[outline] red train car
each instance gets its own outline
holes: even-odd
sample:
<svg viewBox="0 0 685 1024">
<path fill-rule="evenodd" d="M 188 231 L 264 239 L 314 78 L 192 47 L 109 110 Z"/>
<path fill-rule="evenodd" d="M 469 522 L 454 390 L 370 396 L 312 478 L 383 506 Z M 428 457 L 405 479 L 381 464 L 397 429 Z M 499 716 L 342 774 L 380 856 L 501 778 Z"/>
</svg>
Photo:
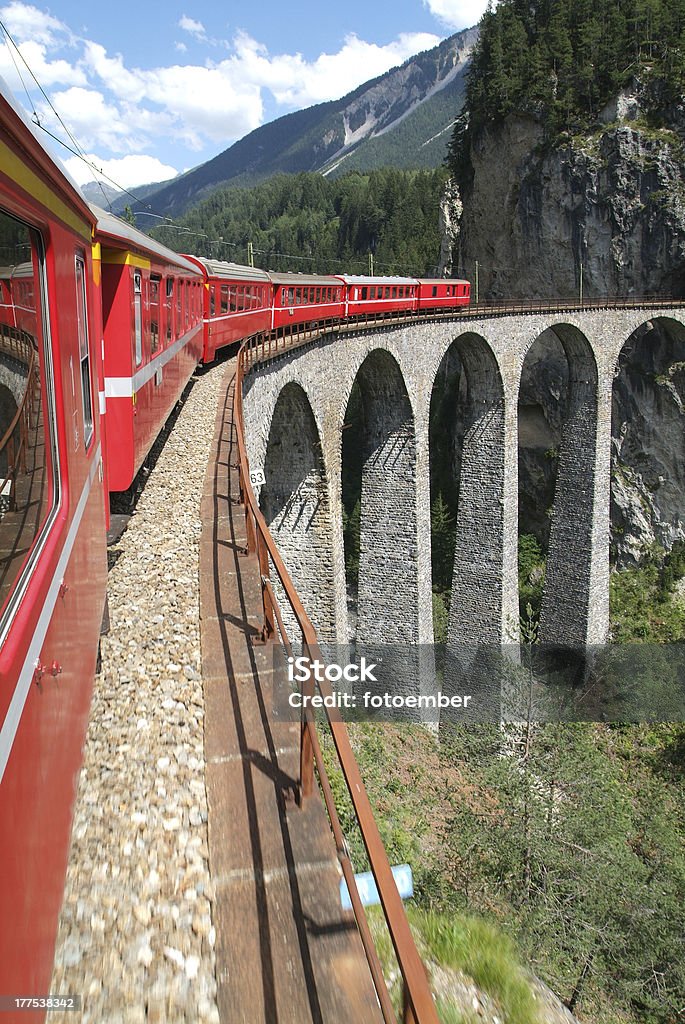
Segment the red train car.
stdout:
<svg viewBox="0 0 685 1024">
<path fill-rule="evenodd" d="M 354 317 L 374 314 L 416 310 L 418 299 L 418 280 L 401 277 L 372 277 L 341 275 L 340 278 L 346 286 L 346 299 L 344 315 Z"/>
<path fill-rule="evenodd" d="M 468 281 L 457 279 L 446 279 L 418 279 L 418 311 L 445 310 L 468 306 L 470 299 L 470 285 Z"/>
<path fill-rule="evenodd" d="M 101 373 L 99 316 L 91 285 L 94 217 L 76 188 L 43 149 L 29 123 L 0 82 L 0 251 L 3 264 L 21 268 L 22 295 L 27 315 L 23 330 L 6 323 L 7 303 L 0 312 L 0 360 L 4 366 L 0 391 L 0 752 L 0 902 L 0 994 L 45 994 L 49 989 L 58 916 L 62 900 L 72 814 L 86 728 L 106 586 L 105 510 L 100 423 L 96 408 L 97 383 Z M 43 1013 L 21 1012 L 22 1021 L 42 1020 Z"/>
<path fill-rule="evenodd" d="M 198 267 L 204 276 L 204 334 L 202 359 L 206 364 L 216 358 L 216 354 L 221 348 L 241 342 L 247 336 L 270 330 L 271 326 L 271 282 L 268 273 L 258 269 L 186 254 L 186 259 Z"/>
<path fill-rule="evenodd" d="M 104 384 L 107 428 L 109 489 L 115 491 L 127 490 L 193 372 L 202 355 L 203 297 L 204 278 L 198 266 L 173 252 L 113 215 L 92 207 L 97 219 L 96 242 L 101 282 L 105 380 Z"/>
<path fill-rule="evenodd" d="M 345 289 L 340 279 L 336 277 L 294 274 L 282 274 L 270 273 L 270 277 L 273 287 L 273 310 L 272 329 L 282 329 L 297 324 L 312 322 L 322 325 L 327 321 L 338 321 L 344 314 Z"/>
</svg>

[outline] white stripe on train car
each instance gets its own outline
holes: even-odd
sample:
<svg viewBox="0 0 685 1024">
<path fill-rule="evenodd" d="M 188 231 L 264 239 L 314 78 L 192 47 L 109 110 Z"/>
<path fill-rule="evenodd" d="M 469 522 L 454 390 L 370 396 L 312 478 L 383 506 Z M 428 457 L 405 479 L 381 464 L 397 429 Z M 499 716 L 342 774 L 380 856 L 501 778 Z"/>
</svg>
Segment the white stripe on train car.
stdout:
<svg viewBox="0 0 685 1024">
<path fill-rule="evenodd" d="M 226 313 L 218 314 L 209 317 L 205 317 L 202 322 L 206 325 L 211 325 L 217 322 L 222 322 L 226 320 L 234 321 L 240 318 L 257 314 L 262 314 L 270 312 L 270 307 L 260 307 L 253 309 Z"/>
<path fill-rule="evenodd" d="M 147 364 L 139 369 L 132 377 L 105 377 L 105 394 L 107 398 L 130 398 L 142 388 L 162 368 L 202 330 L 202 324 L 198 323 L 194 328 L 176 341 Z"/>
<path fill-rule="evenodd" d="M 0 780 L 1 782 L 8 761 L 24 708 L 33 680 L 35 668 L 45 640 L 62 584 L 94 481 L 101 464 L 101 448 L 99 444 L 92 461 L 88 478 L 85 483 L 73 517 L 72 522 L 30 644 L 16 687 L 0 732 Z"/>
</svg>

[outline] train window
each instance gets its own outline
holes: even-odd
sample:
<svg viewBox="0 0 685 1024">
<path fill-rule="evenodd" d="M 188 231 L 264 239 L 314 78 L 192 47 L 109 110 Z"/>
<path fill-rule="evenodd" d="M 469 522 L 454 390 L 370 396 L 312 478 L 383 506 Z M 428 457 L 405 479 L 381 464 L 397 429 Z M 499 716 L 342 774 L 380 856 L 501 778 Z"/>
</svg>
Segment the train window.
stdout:
<svg viewBox="0 0 685 1024">
<path fill-rule="evenodd" d="M 141 366 L 143 356 L 142 339 L 142 278 L 140 270 L 135 270 L 133 276 L 134 308 L 134 333 L 135 355 L 135 366 Z"/>
<path fill-rule="evenodd" d="M 229 289 L 228 285 L 221 285 L 220 290 L 220 312 L 223 314 L 228 313 L 229 297 Z"/>
<path fill-rule="evenodd" d="M 170 277 L 166 279 L 166 299 L 165 306 L 166 328 L 166 333 L 167 343 L 171 341 L 173 333 L 173 303 L 174 279 Z"/>
<path fill-rule="evenodd" d="M 0 249 L 6 270 L 3 282 L 3 304 L 0 308 L 0 507 L 0 644 L 4 641 L 10 620 L 23 598 L 49 528 L 52 524 L 60 500 L 54 378 L 47 311 L 44 251 L 41 236 L 28 226 L 0 210 Z M 66 304 L 73 309 L 71 294 L 64 297 Z"/>
<path fill-rule="evenodd" d="M 366 301 L 368 293 L 368 288 L 364 285 L 361 289 L 361 299 Z"/>
<path fill-rule="evenodd" d="M 150 329 L 151 351 L 152 353 L 156 352 L 159 347 L 159 297 L 161 278 L 157 275 L 151 275 L 149 285 L 150 293 Z"/>
<path fill-rule="evenodd" d="M 438 289 L 437 286 L 433 286 L 432 289 L 432 297 L 437 297 L 438 293 Z"/>
<path fill-rule="evenodd" d="M 176 290 L 176 337 L 179 338 L 182 334 L 182 294 L 183 290 L 182 285 L 182 281 L 178 280 Z"/>
<path fill-rule="evenodd" d="M 209 290 L 209 313 L 210 317 L 215 316 L 216 306 L 216 301 L 215 288 L 210 285 Z"/>
<path fill-rule="evenodd" d="M 85 265 L 83 256 L 77 255 L 75 260 L 76 278 L 76 304 L 80 370 L 82 401 L 84 429 L 84 445 L 87 450 L 94 436 L 93 405 L 88 334 L 86 290 Z"/>
</svg>

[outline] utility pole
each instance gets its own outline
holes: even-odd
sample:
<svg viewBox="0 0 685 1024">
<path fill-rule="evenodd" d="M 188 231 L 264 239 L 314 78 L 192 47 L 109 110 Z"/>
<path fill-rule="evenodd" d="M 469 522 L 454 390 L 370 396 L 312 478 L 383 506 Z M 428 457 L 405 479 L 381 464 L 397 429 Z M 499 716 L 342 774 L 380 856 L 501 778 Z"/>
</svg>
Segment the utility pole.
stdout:
<svg viewBox="0 0 685 1024">
<path fill-rule="evenodd" d="M 253 245 L 252 241 L 248 241 L 247 246 L 247 257 L 249 267 L 254 267 L 254 258 Z"/>
<path fill-rule="evenodd" d="M 368 258 L 369 272 L 369 276 L 374 276 L 374 260 L 373 253 L 369 251 Z"/>
</svg>

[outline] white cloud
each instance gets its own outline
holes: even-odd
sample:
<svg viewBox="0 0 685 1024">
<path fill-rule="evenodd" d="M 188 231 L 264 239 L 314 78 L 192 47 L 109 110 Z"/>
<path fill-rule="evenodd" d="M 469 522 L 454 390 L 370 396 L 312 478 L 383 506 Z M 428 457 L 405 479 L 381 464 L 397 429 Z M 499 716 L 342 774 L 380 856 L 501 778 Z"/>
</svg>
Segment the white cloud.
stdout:
<svg viewBox="0 0 685 1024">
<path fill-rule="evenodd" d="M 451 30 L 458 30 L 474 26 L 478 23 L 487 6 L 487 0 L 423 0 L 424 4 L 439 21 Z"/>
<path fill-rule="evenodd" d="M 108 155 L 128 176 L 130 167 L 120 161 L 135 157 L 141 160 L 155 159 L 141 155 L 171 141 L 175 148 L 171 159 L 188 164 L 190 151 L 201 153 L 211 143 L 223 149 L 264 122 L 264 101 L 269 93 L 283 109 L 293 109 L 340 97 L 368 79 L 380 75 L 419 51 L 437 45 L 440 37 L 426 33 L 403 34 L 385 46 L 368 43 L 351 33 L 336 53 L 323 53 L 312 61 L 299 54 L 273 54 L 247 33 L 238 33 L 231 43 L 208 39 L 202 23 L 184 14 L 177 25 L 206 47 L 227 47 L 229 52 L 219 60 L 145 68 L 129 66 L 121 53 L 110 53 L 100 42 L 76 36 L 58 19 L 18 0 L 12 0 L 0 13 L 40 82 L 49 89 L 53 103 L 83 148 Z M 0 46 L 0 70 L 20 98 L 24 93 L 5 48 Z M 40 96 L 33 99 L 42 122 L 58 133 L 56 120 Z M 172 174 L 174 169 L 162 163 L 163 172 L 146 171 L 137 175 L 138 182 Z M 176 42 L 178 52 L 186 51 L 186 43 Z M 450 0 L 424 0 L 434 6 Z"/>
<path fill-rule="evenodd" d="M 29 40 L 46 46 L 53 45 L 58 37 L 65 37 L 69 42 L 73 42 L 73 35 L 65 24 L 47 13 L 29 5 L 14 0 L 8 5 L 0 8 L 0 18 L 16 42 L 23 40 Z"/>
<path fill-rule="evenodd" d="M 175 65 L 144 70 L 126 68 L 120 54 L 110 58 L 103 46 L 88 41 L 85 46 L 85 60 L 91 72 L 100 79 L 101 87 L 110 90 L 115 100 L 123 107 L 129 106 L 137 128 L 145 121 L 152 134 L 171 133 L 195 149 L 201 149 L 205 139 L 228 143 L 257 127 L 263 120 L 263 104 L 258 86 L 248 81 L 240 63 L 233 57 L 215 66 Z M 153 104 L 155 109 L 151 110 L 144 104 Z"/>
<path fill-rule="evenodd" d="M 81 186 L 99 178 L 92 165 L 121 187 L 134 190 L 138 186 L 174 178 L 178 172 L 174 167 L 163 163 L 154 157 L 142 155 L 129 155 L 119 159 L 102 160 L 94 154 L 87 154 L 88 164 L 76 156 L 63 162 L 73 179 Z"/>
<path fill-rule="evenodd" d="M 54 94 L 53 103 L 62 118 L 76 137 L 83 148 L 106 147 L 114 152 L 121 153 L 130 152 L 141 145 L 143 140 L 135 133 L 116 105 L 109 103 L 101 92 L 91 89 L 74 87 Z M 40 112 L 43 123 L 54 123 L 50 109 L 41 104 Z"/>
<path fill-rule="evenodd" d="M 197 40 L 204 41 L 206 38 L 206 32 L 202 23 L 184 15 L 180 19 L 178 23 L 179 27 L 183 30 L 194 36 Z"/>
<path fill-rule="evenodd" d="M 86 85 L 87 81 L 83 71 L 72 62 L 61 58 L 54 60 L 50 57 L 51 51 L 70 49 L 76 45 L 75 38 L 66 25 L 50 15 L 31 6 L 16 1 L 0 9 L 0 17 L 22 57 L 18 56 L 12 44 L 0 45 L 0 75 L 5 78 L 13 90 L 23 93 L 24 87 L 22 80 L 28 84 L 32 84 L 30 76 L 21 58 L 46 89 L 56 85 Z"/>
<path fill-rule="evenodd" d="M 270 56 L 264 47 L 244 32 L 235 37 L 235 51 L 246 79 L 257 86 L 270 89 L 278 103 L 295 107 L 299 107 L 338 98 L 368 80 L 382 74 L 420 51 L 439 44 L 439 37 L 428 33 L 401 34 L 398 39 L 383 47 L 361 40 L 354 34 L 347 36 L 341 49 L 335 54 L 322 54 L 312 62 L 305 61 L 301 54 Z"/>
</svg>

